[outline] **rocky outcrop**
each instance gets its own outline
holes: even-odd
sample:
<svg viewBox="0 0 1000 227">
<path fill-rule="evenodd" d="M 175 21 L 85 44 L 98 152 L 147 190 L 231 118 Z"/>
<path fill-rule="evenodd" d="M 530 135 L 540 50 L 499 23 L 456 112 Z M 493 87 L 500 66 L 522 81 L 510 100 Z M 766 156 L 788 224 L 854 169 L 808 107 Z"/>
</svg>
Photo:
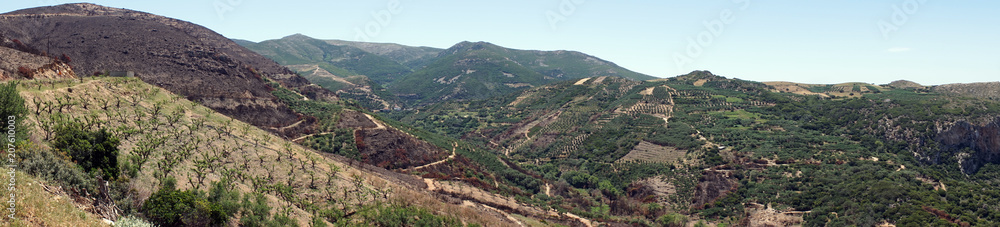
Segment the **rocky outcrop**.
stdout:
<svg viewBox="0 0 1000 227">
<path fill-rule="evenodd" d="M 964 173 L 969 174 L 975 173 L 979 168 L 988 163 L 996 163 L 1000 162 L 1000 118 L 997 118 L 991 122 L 981 125 L 975 125 L 965 121 L 961 121 L 954 124 L 948 129 L 938 134 L 936 140 L 941 144 L 942 152 L 955 154 Z"/>
</svg>

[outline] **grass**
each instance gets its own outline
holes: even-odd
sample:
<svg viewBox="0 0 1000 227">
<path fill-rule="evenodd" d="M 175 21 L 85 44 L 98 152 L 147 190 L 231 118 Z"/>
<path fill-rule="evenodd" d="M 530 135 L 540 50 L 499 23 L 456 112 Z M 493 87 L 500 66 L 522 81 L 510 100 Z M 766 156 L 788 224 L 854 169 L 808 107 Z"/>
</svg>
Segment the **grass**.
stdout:
<svg viewBox="0 0 1000 227">
<path fill-rule="evenodd" d="M 45 190 L 41 185 L 53 185 L 35 178 L 23 172 L 17 171 L 16 176 L 17 198 L 15 218 L 13 220 L 8 217 L 9 212 L 6 208 L 0 216 L 0 223 L 5 223 L 9 226 L 107 226 L 101 219 L 75 206 L 67 197 L 59 195 L 55 195 Z M 5 201 L 4 206 L 8 205 Z"/>
</svg>

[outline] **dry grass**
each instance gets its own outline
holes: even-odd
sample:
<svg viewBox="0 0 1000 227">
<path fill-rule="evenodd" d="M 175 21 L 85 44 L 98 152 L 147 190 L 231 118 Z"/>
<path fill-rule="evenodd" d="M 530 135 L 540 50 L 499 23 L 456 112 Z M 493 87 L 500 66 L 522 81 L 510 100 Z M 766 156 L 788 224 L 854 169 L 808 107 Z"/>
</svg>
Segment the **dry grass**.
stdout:
<svg viewBox="0 0 1000 227">
<path fill-rule="evenodd" d="M 46 183 L 19 171 L 16 174 L 16 212 L 14 220 L 8 218 L 9 211 L 4 209 L 3 214 L 0 218 L 0 225 L 7 226 L 65 226 L 69 227 L 84 226 L 109 226 L 103 223 L 101 219 L 79 208 L 67 197 L 53 194 L 45 190 L 42 185 Z M 7 193 L 4 197 L 9 198 Z M 5 180 L 10 179 L 5 176 Z M 4 206 L 8 205 L 5 201 Z"/>
</svg>

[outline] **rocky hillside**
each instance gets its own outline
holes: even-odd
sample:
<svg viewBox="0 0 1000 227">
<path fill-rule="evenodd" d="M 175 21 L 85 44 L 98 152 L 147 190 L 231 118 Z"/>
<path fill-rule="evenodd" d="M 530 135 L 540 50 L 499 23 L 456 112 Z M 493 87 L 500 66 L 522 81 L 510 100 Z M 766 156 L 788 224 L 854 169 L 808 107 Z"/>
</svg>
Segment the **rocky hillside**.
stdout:
<svg viewBox="0 0 1000 227">
<path fill-rule="evenodd" d="M 14 80 L 19 79 L 51 79 L 72 78 L 76 77 L 75 72 L 67 62 L 71 60 L 67 57 L 50 57 L 32 53 L 38 51 L 4 38 L 1 34 L 0 37 L 0 56 L 4 56 L 0 61 L 0 81 Z"/>
<path fill-rule="evenodd" d="M 996 100 L 1000 100 L 1000 82 L 986 82 L 982 83 L 951 84 L 935 86 L 932 89 L 937 92 L 955 94 L 965 96 Z"/>
<path fill-rule="evenodd" d="M 793 83 L 763 83 L 726 78 L 703 70 L 672 78 L 648 81 L 635 81 L 612 77 L 593 77 L 545 85 L 485 100 L 441 103 L 390 115 L 415 126 L 487 147 L 551 185 L 518 184 L 547 194 L 539 200 L 604 223 L 631 223 L 665 221 L 676 227 L 693 220 L 735 226 L 818 226 L 935 225 L 990 226 L 1000 222 L 1000 207 L 994 207 L 999 167 L 997 123 L 1000 102 L 917 89 L 859 83 L 816 85 Z"/>
<path fill-rule="evenodd" d="M 81 75 L 102 74 L 111 71 L 133 71 L 144 81 L 164 88 L 238 119 L 262 127 L 282 127 L 296 123 L 300 116 L 270 94 L 265 78 L 276 81 L 283 86 L 294 88 L 313 99 L 336 99 L 334 94 L 318 87 L 310 86 L 310 82 L 271 60 L 244 48 L 224 37 L 203 27 L 180 20 L 135 11 L 88 4 L 67 4 L 55 6 L 26 9 L 0 14 L 0 34 L 9 39 L 53 56 L 66 55 L 75 71 Z"/>
</svg>

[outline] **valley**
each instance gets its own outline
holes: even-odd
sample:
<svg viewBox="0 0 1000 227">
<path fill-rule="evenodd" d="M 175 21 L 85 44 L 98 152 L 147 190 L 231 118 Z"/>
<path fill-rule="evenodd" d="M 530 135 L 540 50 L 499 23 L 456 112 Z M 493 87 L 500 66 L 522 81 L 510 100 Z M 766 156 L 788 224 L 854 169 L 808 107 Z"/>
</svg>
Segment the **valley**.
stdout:
<svg viewBox="0 0 1000 227">
<path fill-rule="evenodd" d="M 673 226 L 996 226 L 1000 221 L 1000 88 L 998 82 L 928 85 L 902 80 L 881 84 L 856 82 L 817 84 L 742 80 L 700 70 L 668 78 L 656 78 L 579 51 L 516 50 L 488 42 L 461 41 L 447 48 L 319 39 L 300 34 L 258 42 L 232 39 L 190 22 L 132 10 L 80 3 L 17 10 L 0 15 L 0 116 L 11 116 L 9 143 L 16 150 L 14 178 L 20 198 L 15 214 L 0 216 L 0 223 L 18 226 Z"/>
</svg>

